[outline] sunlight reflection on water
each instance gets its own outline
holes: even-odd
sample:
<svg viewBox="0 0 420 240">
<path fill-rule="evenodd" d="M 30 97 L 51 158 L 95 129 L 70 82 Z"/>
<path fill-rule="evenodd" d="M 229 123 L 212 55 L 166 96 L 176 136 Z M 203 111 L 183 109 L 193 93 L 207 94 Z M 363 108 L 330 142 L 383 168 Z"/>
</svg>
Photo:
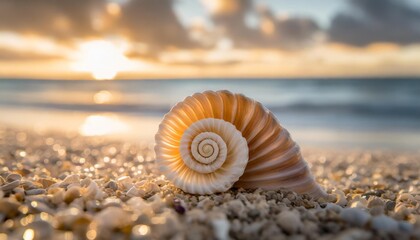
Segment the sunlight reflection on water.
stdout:
<svg viewBox="0 0 420 240">
<path fill-rule="evenodd" d="M 113 94 L 111 92 L 104 90 L 102 90 L 94 94 L 93 99 L 96 104 L 101 104 L 108 103 L 112 102 L 113 98 Z"/>
</svg>

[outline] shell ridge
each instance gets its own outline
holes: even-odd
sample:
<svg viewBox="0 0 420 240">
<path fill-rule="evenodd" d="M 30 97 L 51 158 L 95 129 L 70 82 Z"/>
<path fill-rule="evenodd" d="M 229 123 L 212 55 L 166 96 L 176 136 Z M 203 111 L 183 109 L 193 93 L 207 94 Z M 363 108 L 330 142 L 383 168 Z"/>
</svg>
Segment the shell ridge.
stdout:
<svg viewBox="0 0 420 240">
<path fill-rule="evenodd" d="M 250 162 L 257 161 L 257 159 L 265 156 L 273 152 L 281 152 L 283 155 L 283 152 L 286 152 L 291 150 L 294 146 L 284 149 L 282 149 L 278 146 L 284 146 L 289 139 L 286 134 L 282 133 L 285 131 L 283 131 L 274 142 L 275 143 L 271 144 L 259 151 L 255 151 L 258 153 L 254 155 L 253 155 L 251 160 L 250 161 Z"/>
<path fill-rule="evenodd" d="M 259 163 L 258 165 L 254 164 L 251 165 L 247 172 L 251 173 L 254 172 L 262 170 L 260 169 L 268 168 L 276 166 L 280 166 L 286 163 L 290 160 L 293 156 L 298 154 L 300 150 L 299 146 L 295 144 L 295 145 L 289 148 L 284 151 L 278 151 L 276 155 L 272 156 L 272 158 L 265 158 L 263 163 Z"/>
</svg>

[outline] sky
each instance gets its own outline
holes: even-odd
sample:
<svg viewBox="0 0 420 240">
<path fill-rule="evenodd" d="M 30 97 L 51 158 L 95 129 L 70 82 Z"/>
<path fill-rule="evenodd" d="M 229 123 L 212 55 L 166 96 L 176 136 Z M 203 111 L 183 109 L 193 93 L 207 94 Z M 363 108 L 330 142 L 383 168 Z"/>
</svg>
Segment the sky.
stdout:
<svg viewBox="0 0 420 240">
<path fill-rule="evenodd" d="M 208 77 L 328 77 L 420 76 L 420 1 L 414 0 L 244 0 L 31 0 L 0 0 L 0 78 L 87 79 L 193 78 Z"/>
</svg>

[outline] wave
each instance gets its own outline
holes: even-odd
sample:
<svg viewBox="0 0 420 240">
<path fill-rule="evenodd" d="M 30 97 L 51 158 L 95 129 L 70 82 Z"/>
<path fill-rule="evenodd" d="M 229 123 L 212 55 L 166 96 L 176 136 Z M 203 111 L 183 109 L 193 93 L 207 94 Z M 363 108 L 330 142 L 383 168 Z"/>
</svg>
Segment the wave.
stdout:
<svg viewBox="0 0 420 240">
<path fill-rule="evenodd" d="M 267 105 L 266 107 L 277 115 L 293 113 L 312 114 L 346 114 L 373 117 L 384 117 L 391 118 L 395 117 L 402 118 L 409 118 L 420 119 L 420 105 L 414 104 L 410 106 L 406 105 L 390 104 L 380 104 L 340 103 L 322 103 L 297 102 L 284 105 Z M 0 103 L 0 105 L 19 108 L 27 108 L 46 109 L 66 111 L 97 112 L 109 112 L 145 115 L 162 115 L 169 111 L 171 107 L 169 104 L 154 105 L 150 104 L 132 104 L 128 103 L 116 104 L 87 104 L 59 103 L 27 101 L 11 100 L 7 100 L 3 99 Z"/>
</svg>

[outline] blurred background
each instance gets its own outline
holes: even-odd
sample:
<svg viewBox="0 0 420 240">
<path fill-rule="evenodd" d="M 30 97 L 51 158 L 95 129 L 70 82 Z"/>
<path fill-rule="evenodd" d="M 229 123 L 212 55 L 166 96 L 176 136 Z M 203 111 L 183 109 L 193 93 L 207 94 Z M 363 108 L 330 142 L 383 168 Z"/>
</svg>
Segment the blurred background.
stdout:
<svg viewBox="0 0 420 240">
<path fill-rule="evenodd" d="M 271 110 L 302 146 L 325 146 L 349 148 L 383 148 L 416 149 L 420 146 L 420 0 L 293 0 L 76 0 L 0 0 L 0 124 L 4 127 L 45 131 L 75 132 L 87 136 L 108 136 L 130 141 L 151 140 L 164 114 L 177 102 L 197 91 L 226 89 L 245 94 L 261 102 Z"/>
</svg>

